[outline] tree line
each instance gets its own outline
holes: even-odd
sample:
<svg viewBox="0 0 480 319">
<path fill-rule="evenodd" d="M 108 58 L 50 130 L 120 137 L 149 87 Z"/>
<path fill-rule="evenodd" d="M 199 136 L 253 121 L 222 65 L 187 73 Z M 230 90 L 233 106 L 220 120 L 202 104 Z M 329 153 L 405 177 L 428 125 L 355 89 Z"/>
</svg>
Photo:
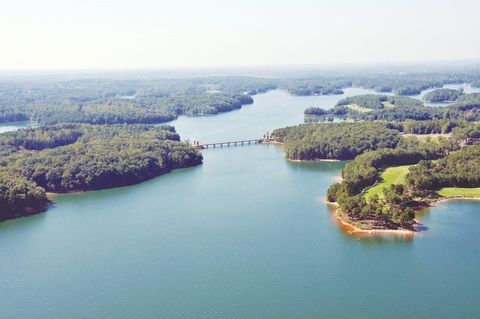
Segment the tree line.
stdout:
<svg viewBox="0 0 480 319">
<path fill-rule="evenodd" d="M 294 126 L 275 130 L 272 134 L 277 140 L 283 143 L 286 156 L 291 159 L 302 160 L 325 159 L 332 159 L 347 160 L 352 159 L 366 151 L 381 148 L 395 147 L 400 140 L 400 131 L 390 128 L 385 124 L 381 123 L 361 122 L 356 123 L 325 123 Z"/>
<path fill-rule="evenodd" d="M 0 220 L 43 210 L 48 202 L 46 192 L 64 192 L 94 190 L 134 184 L 157 176 L 178 168 L 199 165 L 202 161 L 202 155 L 192 147 L 180 141 L 173 127 L 166 126 L 156 127 L 145 125 L 115 125 L 95 126 L 83 124 L 65 124 L 62 125 L 23 130 L 0 135 L 0 149 L 5 155 L 0 160 L 0 179 L 12 181 L 3 183 L 0 192 Z"/>
</svg>

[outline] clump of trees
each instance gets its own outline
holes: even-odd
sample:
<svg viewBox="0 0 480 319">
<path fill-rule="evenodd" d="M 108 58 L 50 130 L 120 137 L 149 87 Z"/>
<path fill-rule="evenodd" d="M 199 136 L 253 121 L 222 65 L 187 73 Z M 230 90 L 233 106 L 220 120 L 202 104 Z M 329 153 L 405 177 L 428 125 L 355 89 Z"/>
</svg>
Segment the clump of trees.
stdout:
<svg viewBox="0 0 480 319">
<path fill-rule="evenodd" d="M 381 110 L 389 107 L 391 108 L 395 107 L 402 108 L 423 107 L 423 103 L 417 99 L 401 96 L 393 96 L 370 94 L 366 94 L 346 98 L 342 99 L 336 104 L 336 108 L 339 109 L 339 107 L 348 105 L 355 104 L 361 107 L 371 110 Z"/>
<path fill-rule="evenodd" d="M 326 110 L 322 108 L 318 107 L 310 107 L 304 110 L 304 114 L 307 115 L 321 116 L 322 115 L 328 114 L 330 113 Z"/>
<path fill-rule="evenodd" d="M 429 120 L 421 121 L 407 120 L 401 124 L 403 132 L 409 134 L 446 134 L 451 133 L 454 128 L 467 126 L 467 122 L 463 120 L 445 120 Z"/>
<path fill-rule="evenodd" d="M 384 107 L 383 101 L 384 102 L 388 101 L 388 97 L 384 95 L 370 94 L 360 95 L 351 97 L 347 97 L 337 102 L 336 106 L 344 106 L 352 104 L 355 104 L 361 107 L 369 109 L 383 109 Z"/>
<path fill-rule="evenodd" d="M 28 113 L 31 119 L 43 125 L 48 125 L 66 122 L 75 123 L 102 124 L 133 124 L 140 123 L 145 124 L 160 123 L 170 121 L 183 114 L 190 115 L 200 115 L 215 114 L 241 108 L 242 105 L 254 103 L 252 97 L 247 95 L 204 94 L 202 95 L 190 95 L 170 97 L 153 98 L 147 99 L 143 98 L 133 99 L 113 99 L 91 103 L 79 104 L 57 105 L 38 105 L 27 108 Z"/>
<path fill-rule="evenodd" d="M 21 175 L 2 170 L 0 173 L 0 221 L 23 215 L 27 215 L 39 212 L 47 208 L 48 202 L 45 191 L 46 190 L 40 187 L 34 182 Z"/>
<path fill-rule="evenodd" d="M 340 101 L 330 112 L 335 115 L 343 115 L 349 119 L 367 121 L 401 121 L 412 120 L 416 121 L 437 120 L 463 120 L 471 122 L 480 120 L 480 94 L 467 94 L 459 97 L 456 102 L 444 107 L 426 107 L 420 100 L 402 96 L 386 96 L 364 95 L 348 98 Z M 353 103 L 368 109 L 368 112 L 363 112 L 346 106 Z"/>
<path fill-rule="evenodd" d="M 459 97 L 464 95 L 463 90 L 449 89 L 446 88 L 442 89 L 437 89 L 432 91 L 428 93 L 423 96 L 423 100 L 427 101 L 428 102 L 451 102 L 456 101 Z"/>
<path fill-rule="evenodd" d="M 62 125 L 22 130 L 0 135 L 0 150 L 4 155 L 0 162 L 0 178 L 8 176 L 15 182 L 3 183 L 0 192 L 0 207 L 5 207 L 0 213 L 0 220 L 45 209 L 47 201 L 45 192 L 61 192 L 95 190 L 134 184 L 166 173 L 174 169 L 196 165 L 202 163 L 202 156 L 192 147 L 179 141 L 179 137 L 172 126 L 157 127 L 145 125 L 131 125 L 95 126 L 83 124 L 66 124 Z"/>
<path fill-rule="evenodd" d="M 287 157 L 291 159 L 303 160 L 326 159 L 332 159 L 347 160 L 352 159 L 366 151 L 373 150 L 380 148 L 388 148 L 395 147 L 400 140 L 400 132 L 394 129 L 388 128 L 386 124 L 366 122 L 360 122 L 358 123 L 326 123 L 302 125 L 284 128 L 275 130 L 273 134 L 280 142 L 284 143 L 284 149 Z"/>
<path fill-rule="evenodd" d="M 445 157 L 437 161 L 422 161 L 417 165 L 411 168 L 407 178 L 407 185 L 417 194 L 425 194 L 446 187 L 480 187 L 480 145 L 473 145 L 452 153 Z"/>
<path fill-rule="evenodd" d="M 425 144 L 413 139 L 404 139 L 395 149 L 380 149 L 364 153 L 358 156 L 351 162 L 346 165 L 342 172 L 343 182 L 334 184 L 330 187 L 327 193 L 327 199 L 332 202 L 337 202 L 343 214 L 350 220 L 360 222 L 366 222 L 365 227 L 397 229 L 395 228 L 411 228 L 414 224 L 414 213 L 412 208 L 415 204 L 410 189 L 402 185 L 393 185 L 389 188 L 384 190 L 382 198 L 374 195 L 368 200 L 363 196 L 363 192 L 379 180 L 381 171 L 388 167 L 415 164 L 423 160 L 430 160 L 444 157 L 458 146 L 445 139 L 437 143 Z"/>
</svg>

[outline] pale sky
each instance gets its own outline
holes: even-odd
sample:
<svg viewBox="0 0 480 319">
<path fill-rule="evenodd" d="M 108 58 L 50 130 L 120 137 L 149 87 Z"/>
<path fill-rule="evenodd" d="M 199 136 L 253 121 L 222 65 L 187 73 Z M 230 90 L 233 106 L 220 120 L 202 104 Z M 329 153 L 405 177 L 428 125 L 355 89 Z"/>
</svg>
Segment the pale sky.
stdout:
<svg viewBox="0 0 480 319">
<path fill-rule="evenodd" d="M 292 0 L 263 0 L 156 0 L 3 0 L 0 11 L 0 69 L 57 69 L 163 67 L 191 67 L 298 64 L 377 63 L 480 59 L 480 0 Z"/>
</svg>

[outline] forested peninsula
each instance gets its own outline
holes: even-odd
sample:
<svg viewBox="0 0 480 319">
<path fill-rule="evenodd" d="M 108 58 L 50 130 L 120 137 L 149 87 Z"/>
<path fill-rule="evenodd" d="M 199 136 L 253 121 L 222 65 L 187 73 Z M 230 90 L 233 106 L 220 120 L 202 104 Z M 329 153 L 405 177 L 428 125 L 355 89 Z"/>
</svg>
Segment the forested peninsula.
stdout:
<svg viewBox="0 0 480 319">
<path fill-rule="evenodd" d="M 58 125 L 26 129 L 5 133 L 0 135 L 0 219 L 3 220 L 46 210 L 49 202 L 46 193 L 51 192 L 59 193 L 94 190 L 130 185 L 167 173 L 175 169 L 202 164 L 202 155 L 191 146 L 179 141 L 180 137 L 171 126 L 126 125 L 106 125 L 96 126 L 84 124 L 62 124 Z"/>
<path fill-rule="evenodd" d="M 358 231 L 417 231 L 418 222 L 415 218 L 415 210 L 425 207 L 443 198 L 480 196 L 480 169 L 480 124 L 463 120 L 441 120 L 416 121 L 412 120 L 396 122 L 375 121 L 309 124 L 275 130 L 272 135 L 283 145 L 287 158 L 297 160 L 337 159 L 341 160 L 354 159 L 342 170 L 342 182 L 331 185 L 327 194 L 327 200 L 338 205 L 337 214 L 342 222 L 352 226 Z M 353 97 L 348 103 L 359 100 Z"/>
</svg>

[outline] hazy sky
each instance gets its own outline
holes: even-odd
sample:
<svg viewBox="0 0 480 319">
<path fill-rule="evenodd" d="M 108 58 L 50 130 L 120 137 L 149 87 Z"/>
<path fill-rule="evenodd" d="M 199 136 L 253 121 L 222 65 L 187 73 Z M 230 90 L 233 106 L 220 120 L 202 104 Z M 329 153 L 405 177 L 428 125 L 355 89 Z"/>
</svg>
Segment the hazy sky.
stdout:
<svg viewBox="0 0 480 319">
<path fill-rule="evenodd" d="M 291 1 L 279 0 L 197 0 L 106 0 L 102 1 L 84 0 L 4 0 L 0 12 L 0 69 L 50 69 L 91 68 L 223 66 L 331 63 L 361 63 L 476 59 L 480 59 L 480 0 L 295 0 Z"/>
</svg>

